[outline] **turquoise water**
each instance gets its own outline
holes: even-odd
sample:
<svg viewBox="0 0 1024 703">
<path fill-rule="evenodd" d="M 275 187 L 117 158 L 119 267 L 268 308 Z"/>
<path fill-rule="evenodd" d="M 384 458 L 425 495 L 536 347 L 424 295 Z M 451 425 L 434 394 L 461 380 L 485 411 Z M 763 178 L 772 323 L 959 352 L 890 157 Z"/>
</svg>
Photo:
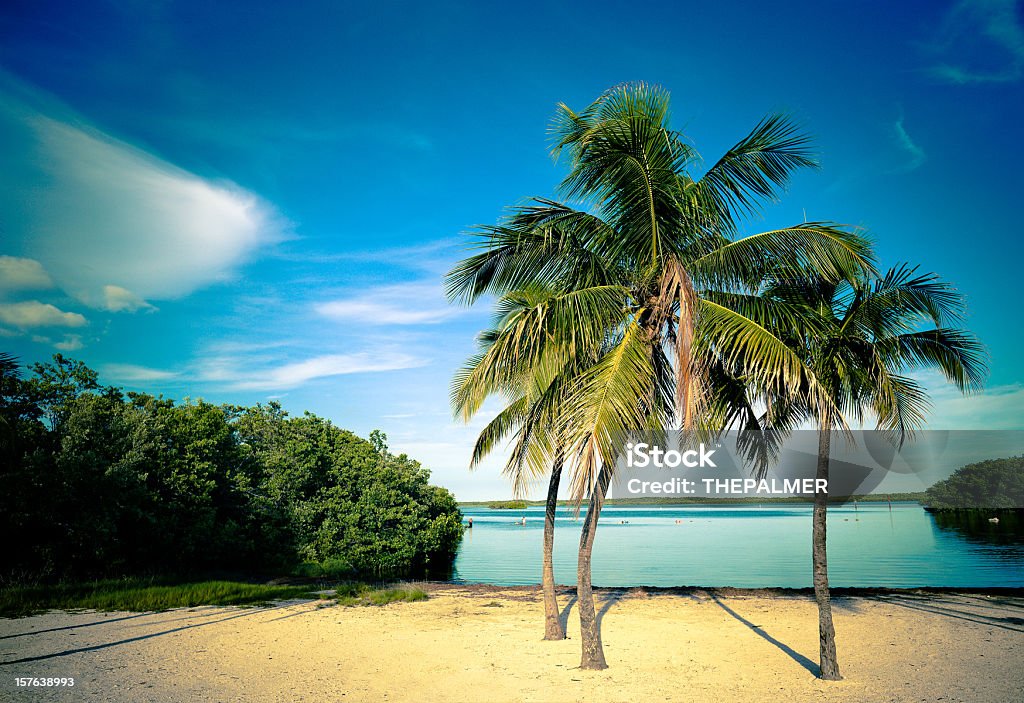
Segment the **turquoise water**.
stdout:
<svg viewBox="0 0 1024 703">
<path fill-rule="evenodd" d="M 663 507 L 606 507 L 600 518 L 593 559 L 593 582 L 599 586 L 658 586 L 811 587 L 811 505 L 800 504 L 667 506 Z M 916 503 L 862 503 L 830 507 L 828 523 L 829 573 L 832 586 L 920 587 L 925 586 L 974 587 L 1008 586 L 1024 587 L 1024 544 L 1014 538 L 978 539 L 954 529 L 943 529 Z M 455 564 L 454 581 L 514 585 L 540 583 L 544 508 L 533 507 L 522 510 L 494 510 L 486 508 L 462 508 L 465 517 L 473 517 L 474 529 L 467 530 Z M 554 562 L 557 583 L 575 584 L 577 551 L 582 521 L 574 520 L 571 512 L 560 507 L 556 522 Z M 526 515 L 526 526 L 515 525 L 513 521 Z"/>
</svg>

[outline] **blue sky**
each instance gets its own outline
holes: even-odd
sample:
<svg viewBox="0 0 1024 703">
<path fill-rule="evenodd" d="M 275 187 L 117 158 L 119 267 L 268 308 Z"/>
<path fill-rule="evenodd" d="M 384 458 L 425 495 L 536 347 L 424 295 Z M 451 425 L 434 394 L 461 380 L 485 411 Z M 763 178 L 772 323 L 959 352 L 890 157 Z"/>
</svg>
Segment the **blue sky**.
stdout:
<svg viewBox="0 0 1024 703">
<path fill-rule="evenodd" d="M 746 232 L 808 219 L 832 220 L 868 228 L 884 264 L 910 260 L 955 282 L 970 300 L 970 327 L 989 347 L 993 370 L 985 395 L 962 400 L 932 378 L 936 428 L 1023 428 L 1024 388 L 1020 320 L 1014 302 L 1022 251 L 1018 211 L 1024 116 L 1024 7 L 1007 0 L 837 3 L 640 3 L 622 4 L 350 3 L 64 3 L 7 1 L 0 14 L 0 346 L 31 362 L 61 351 L 98 369 L 104 382 L 166 395 L 246 404 L 277 397 L 291 412 L 313 411 L 363 435 L 382 427 L 394 448 L 420 459 L 463 500 L 507 495 L 495 460 L 473 475 L 465 469 L 473 436 L 486 417 L 467 427 L 450 422 L 446 392 L 452 372 L 470 353 L 488 311 L 453 308 L 442 299 L 440 278 L 464 250 L 464 231 L 531 195 L 550 196 L 563 171 L 546 154 L 546 129 L 557 101 L 581 108 L 615 83 L 637 80 L 659 83 L 672 92 L 674 120 L 710 162 L 770 111 L 788 111 L 815 136 L 823 168 L 798 176 L 787 196 Z"/>
</svg>

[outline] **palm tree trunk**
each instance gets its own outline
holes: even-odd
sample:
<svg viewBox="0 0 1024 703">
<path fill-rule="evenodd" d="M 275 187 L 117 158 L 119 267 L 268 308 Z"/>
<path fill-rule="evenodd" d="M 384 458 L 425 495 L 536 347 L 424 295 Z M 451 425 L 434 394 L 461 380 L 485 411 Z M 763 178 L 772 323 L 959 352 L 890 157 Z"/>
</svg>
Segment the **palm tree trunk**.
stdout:
<svg viewBox="0 0 1024 703">
<path fill-rule="evenodd" d="M 827 566 L 826 526 L 828 493 L 815 492 L 812 526 L 812 548 L 813 582 L 819 617 L 819 657 L 820 679 L 841 680 L 837 658 L 835 636 L 830 599 Z M 830 448 L 830 427 L 824 424 L 819 431 L 819 442 L 816 477 L 827 481 L 829 476 Z"/>
<path fill-rule="evenodd" d="M 600 471 L 597 483 L 592 493 L 582 530 L 579 553 L 577 581 L 577 599 L 580 617 L 581 637 L 582 642 L 581 669 L 599 670 L 608 668 L 604 655 L 599 626 L 597 622 L 591 577 L 591 558 L 598 520 L 609 483 L 613 468 L 610 464 L 605 463 Z"/>
<path fill-rule="evenodd" d="M 558 491 L 563 464 L 563 457 L 559 451 L 552 468 L 547 497 L 543 541 L 543 574 L 542 579 L 545 613 L 545 629 L 544 640 L 561 640 L 565 638 L 565 632 L 560 619 L 560 615 L 555 588 L 555 583 L 553 571 L 553 544 Z"/>
</svg>

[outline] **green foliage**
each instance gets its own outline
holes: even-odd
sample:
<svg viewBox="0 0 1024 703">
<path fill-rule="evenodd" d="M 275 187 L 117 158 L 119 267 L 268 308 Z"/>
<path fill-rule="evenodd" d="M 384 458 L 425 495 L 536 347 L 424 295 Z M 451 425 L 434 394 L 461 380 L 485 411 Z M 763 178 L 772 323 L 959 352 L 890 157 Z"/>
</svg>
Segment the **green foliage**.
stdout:
<svg viewBox="0 0 1024 703">
<path fill-rule="evenodd" d="M 511 510 L 525 509 L 529 504 L 523 500 L 510 500 L 508 501 L 493 501 L 485 503 L 487 508 L 494 509 L 513 509 Z"/>
<path fill-rule="evenodd" d="M 380 606 L 395 602 L 412 602 L 425 600 L 429 597 L 422 588 L 409 584 L 401 584 L 394 586 L 375 589 L 365 584 L 350 584 L 337 587 L 335 597 L 338 603 L 345 606 L 367 605 Z"/>
<path fill-rule="evenodd" d="M 124 579 L 49 586 L 33 586 L 13 587 L 0 590 L 0 617 L 21 617 L 53 609 L 65 610 L 90 609 L 109 612 L 116 611 L 144 612 L 202 605 L 259 605 L 275 600 L 313 597 L 308 588 L 293 586 L 273 586 L 224 581 L 210 581 L 180 584 L 162 584 L 142 579 Z"/>
<path fill-rule="evenodd" d="M 963 466 L 955 471 L 950 477 L 935 484 L 926 491 L 924 502 L 925 506 L 934 510 L 995 509 L 1024 509 L 1024 455 L 1007 458 L 988 460 Z"/>
<path fill-rule="evenodd" d="M 328 579 L 344 579 L 353 577 L 353 568 L 345 559 L 328 559 L 322 562 L 302 562 L 292 569 L 291 574 L 296 577 L 321 580 Z"/>
<path fill-rule="evenodd" d="M 366 578 L 447 573 L 461 537 L 461 515 L 450 492 L 429 484 L 429 472 L 407 456 L 389 454 L 383 432 L 376 432 L 373 444 L 310 414 L 291 418 L 277 403 L 246 408 L 190 402 L 178 405 L 171 400 L 99 387 L 95 372 L 57 354 L 52 364 L 36 364 L 31 378 L 21 380 L 12 359 L 0 359 L 1 483 L 0 502 L 0 584 L 150 574 L 192 575 L 234 573 L 257 574 L 290 572 L 305 561 L 319 574 Z"/>
</svg>

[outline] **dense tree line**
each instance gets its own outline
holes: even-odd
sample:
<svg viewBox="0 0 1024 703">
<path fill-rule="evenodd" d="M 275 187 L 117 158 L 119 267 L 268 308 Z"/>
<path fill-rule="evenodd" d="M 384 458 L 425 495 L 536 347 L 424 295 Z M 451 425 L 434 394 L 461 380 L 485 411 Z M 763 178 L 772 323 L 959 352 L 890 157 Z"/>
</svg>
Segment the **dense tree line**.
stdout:
<svg viewBox="0 0 1024 703">
<path fill-rule="evenodd" d="M 938 510 L 1004 509 L 1024 508 L 1024 455 L 1006 458 L 988 460 L 966 465 L 958 469 L 948 478 L 935 484 L 927 490 L 924 503 L 929 509 Z"/>
<path fill-rule="evenodd" d="M 359 578 L 444 573 L 451 565 L 461 534 L 461 516 L 454 498 L 447 490 L 428 484 L 429 471 L 405 455 L 389 454 L 383 433 L 374 432 L 370 442 L 309 413 L 293 418 L 276 403 L 246 407 L 175 401 L 100 385 L 95 370 L 57 354 L 51 363 L 34 365 L 29 376 L 23 379 L 13 358 L 0 355 L 0 532 L 0 577 L 6 582 L 148 574 L 173 575 L 212 573 L 281 574 L 310 562 Z"/>
</svg>

